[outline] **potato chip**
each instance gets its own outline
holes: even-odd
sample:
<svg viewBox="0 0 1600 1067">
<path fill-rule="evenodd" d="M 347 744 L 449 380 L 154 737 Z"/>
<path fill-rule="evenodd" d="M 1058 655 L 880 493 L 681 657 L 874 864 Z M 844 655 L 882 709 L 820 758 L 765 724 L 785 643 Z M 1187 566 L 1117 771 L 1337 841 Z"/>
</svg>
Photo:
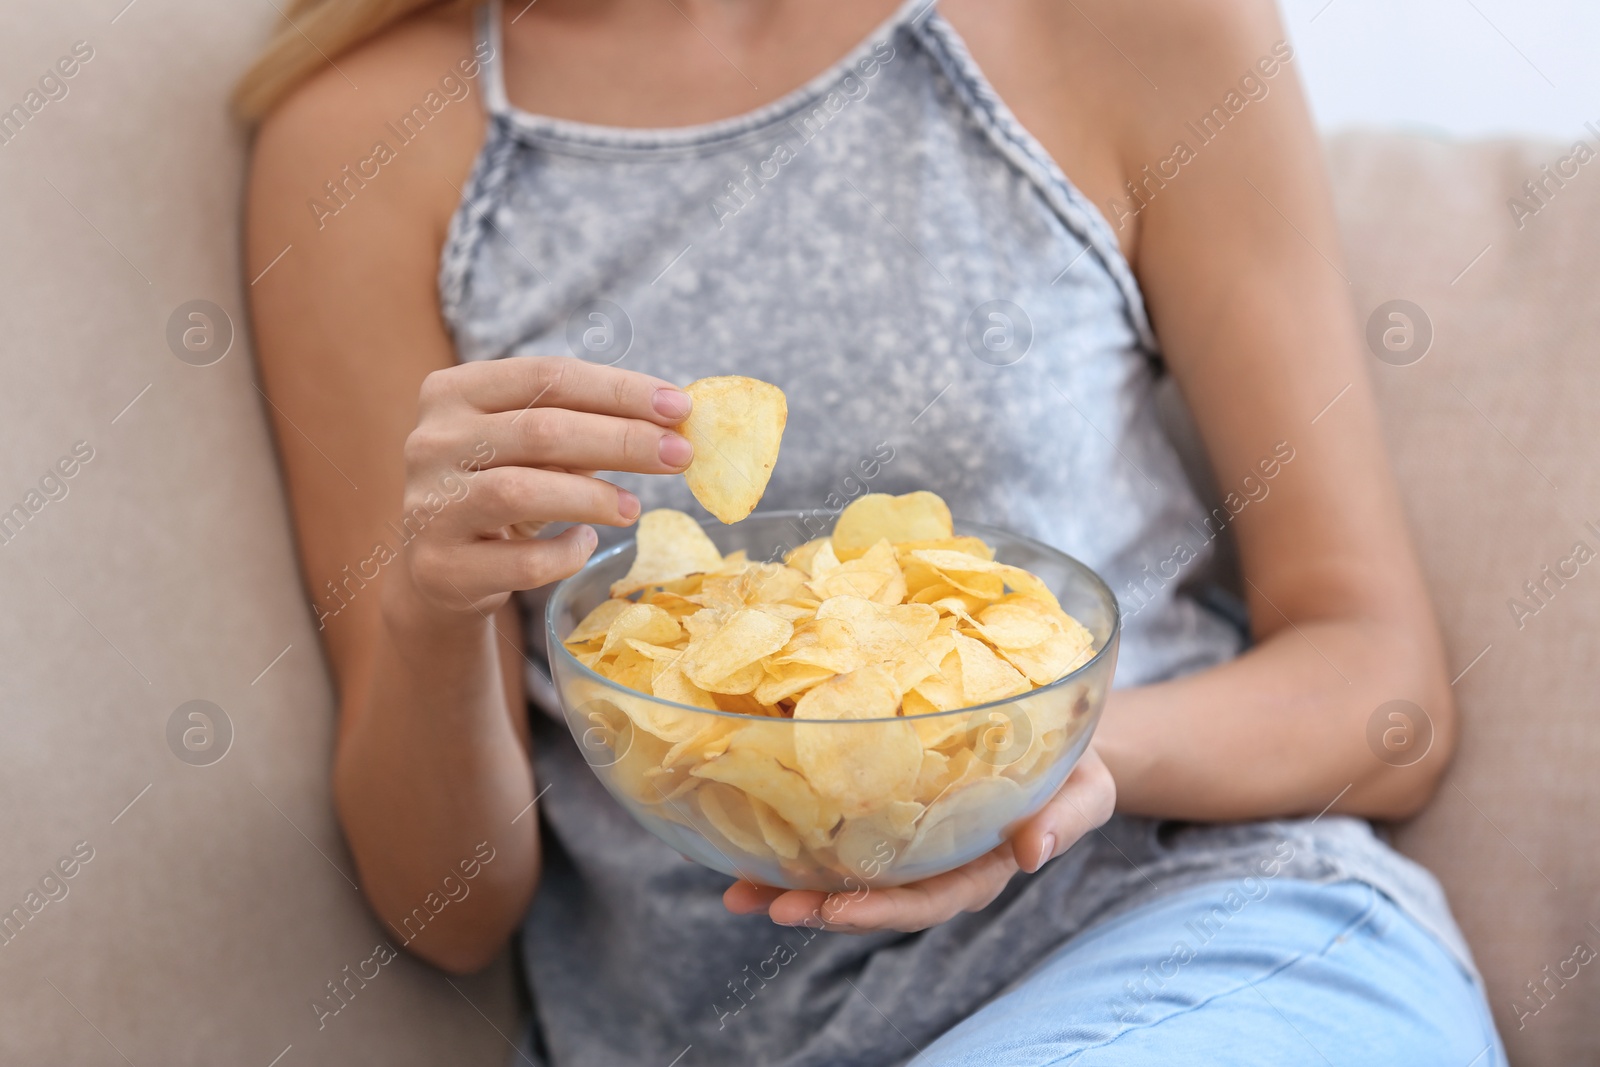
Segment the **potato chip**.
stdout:
<svg viewBox="0 0 1600 1067">
<path fill-rule="evenodd" d="M 908 604 L 885 606 L 859 597 L 845 595 L 828 598 L 817 608 L 816 620 L 837 619 L 848 629 L 863 660 L 870 664 L 894 659 L 908 646 L 921 645 L 930 637 L 938 621 L 938 613 L 928 605 Z"/>
<path fill-rule="evenodd" d="M 695 593 L 687 595 L 687 599 L 719 614 L 725 616 L 744 607 L 746 590 L 737 577 L 729 575 L 710 575 L 705 578 L 699 590 Z"/>
<path fill-rule="evenodd" d="M 1041 579 L 1027 570 L 1013 566 L 1000 564 L 998 572 L 1007 585 L 1016 592 L 1024 596 L 1044 602 L 1059 611 L 1061 606 L 1055 595 Z"/>
<path fill-rule="evenodd" d="M 653 644 L 669 644 L 677 639 L 681 632 L 681 628 L 677 620 L 663 609 L 652 604 L 630 603 L 613 620 L 607 631 L 601 648 L 602 656 L 618 654 L 628 639 L 636 639 Z"/>
<path fill-rule="evenodd" d="M 686 595 L 657 587 L 642 594 L 639 602 L 651 604 L 661 608 L 680 620 L 701 610 L 702 606 L 689 599 Z M 620 601 L 625 604 L 632 601 Z"/>
<path fill-rule="evenodd" d="M 1019 598 L 981 607 L 972 621 L 988 641 L 997 648 L 1026 648 L 1038 645 L 1050 638 L 1061 627 L 1053 615 L 1048 606 L 1036 600 Z"/>
<path fill-rule="evenodd" d="M 851 628 L 842 619 L 813 617 L 796 625 L 790 640 L 779 653 L 770 659 L 769 664 L 771 668 L 786 668 L 792 666 L 814 667 L 824 669 L 831 673 L 847 673 L 867 664 L 862 652 L 856 645 Z"/>
<path fill-rule="evenodd" d="M 991 605 L 992 601 L 953 589 L 948 594 L 940 598 L 928 601 L 940 614 L 955 615 L 970 623 L 973 612 L 979 612 Z"/>
<path fill-rule="evenodd" d="M 974 556 L 984 560 L 994 560 L 994 550 L 980 538 L 964 535 L 931 539 L 915 540 L 893 543 L 897 553 L 904 561 L 913 552 L 920 549 L 937 549 L 955 551 Z"/>
<path fill-rule="evenodd" d="M 721 717 L 702 716 L 697 718 L 697 729 L 692 735 L 674 744 L 661 756 L 660 763 L 664 771 L 684 766 L 693 766 L 721 755 L 726 751 L 740 728 L 738 720 Z"/>
<path fill-rule="evenodd" d="M 804 595 L 809 575 L 795 567 L 772 563 L 761 563 L 752 566 L 744 572 L 743 578 L 746 591 L 745 603 L 778 604 Z"/>
<path fill-rule="evenodd" d="M 740 790 L 715 782 L 704 784 L 696 794 L 700 810 L 714 830 L 739 851 L 756 856 L 765 856 L 771 853 L 761 832 L 749 798 Z"/>
<path fill-rule="evenodd" d="M 951 513 L 945 502 L 933 492 L 918 491 L 898 496 L 876 493 L 862 496 L 844 508 L 836 522 L 832 537 L 832 548 L 840 561 L 849 561 L 864 554 L 879 541 L 898 542 L 951 537 L 953 528 Z"/>
<path fill-rule="evenodd" d="M 950 758 L 943 753 L 930 748 L 924 751 L 921 765 L 914 793 L 916 800 L 925 805 L 940 795 L 950 782 Z"/>
<path fill-rule="evenodd" d="M 841 595 L 850 595 L 891 605 L 900 603 L 906 595 L 906 585 L 893 549 L 887 541 L 881 541 L 860 556 L 830 569 L 820 577 L 814 578 L 807 584 L 819 600 Z"/>
<path fill-rule="evenodd" d="M 914 560 L 926 563 L 942 572 L 953 573 L 989 573 L 997 571 L 1003 565 L 968 553 L 946 548 L 917 548 L 909 551 L 908 555 Z"/>
<path fill-rule="evenodd" d="M 997 600 L 1004 595 L 1004 581 L 998 574 L 964 570 L 939 569 L 938 573 L 940 578 L 955 589 L 957 594 L 966 594 L 985 603 Z M 957 556 L 962 554 L 952 553 Z"/>
<path fill-rule="evenodd" d="M 710 682 L 704 687 L 708 692 L 717 695 L 736 695 L 753 693 L 765 676 L 765 671 L 761 661 L 755 661 L 736 670 L 731 674 Z"/>
<path fill-rule="evenodd" d="M 701 527 L 687 514 L 669 509 L 656 509 L 645 513 L 639 518 L 635 558 L 627 574 L 611 586 L 611 597 L 622 597 L 651 586 L 713 570 L 721 565 L 723 557 Z"/>
<path fill-rule="evenodd" d="M 762 603 L 760 606 L 762 610 L 778 618 L 794 623 L 808 620 L 814 615 L 816 602 L 812 601 L 801 604 L 796 604 L 787 602 L 775 603 Z"/>
<path fill-rule="evenodd" d="M 772 807 L 752 796 L 749 801 L 759 831 L 766 845 L 777 855 L 785 859 L 795 859 L 799 855 L 801 843 L 798 833 Z"/>
<path fill-rule="evenodd" d="M 810 847 L 822 847 L 838 818 L 802 775 L 784 766 L 770 755 L 757 750 L 731 747 L 726 753 L 691 770 L 693 776 L 734 786 L 767 804 L 797 831 Z"/>
<path fill-rule="evenodd" d="M 910 800 L 891 802 L 882 809 L 869 815 L 845 820 L 834 841 L 835 853 L 844 872 L 860 878 L 873 879 L 893 863 L 899 852 L 914 835 L 916 821 L 925 809 L 922 804 Z"/>
<path fill-rule="evenodd" d="M 1002 773 L 1020 761 L 1029 759 L 1037 746 L 1042 745 L 1042 739 L 1026 709 L 1017 704 L 1002 704 L 981 712 L 974 712 L 969 719 L 969 731 L 973 754 L 996 773 Z"/>
<path fill-rule="evenodd" d="M 580 621 L 566 639 L 568 645 L 585 643 L 595 638 L 605 638 L 611 624 L 621 612 L 636 605 L 631 601 L 626 599 L 611 598 L 603 601 Z"/>
<path fill-rule="evenodd" d="M 617 684 L 628 689 L 643 691 L 651 691 L 655 667 L 653 662 L 625 645 L 612 660 L 601 659 L 595 666 L 595 670 Z"/>
<path fill-rule="evenodd" d="M 1025 751 L 1020 753 L 1007 753 L 998 770 L 1006 776 L 1019 781 L 1027 780 L 1038 765 L 1058 752 L 1066 733 L 1061 730 L 1043 731 L 1034 723 L 1033 716 L 1028 714 L 1031 738 Z"/>
<path fill-rule="evenodd" d="M 694 497 L 725 525 L 737 522 L 749 515 L 763 495 L 776 462 L 787 417 L 787 404 L 782 390 L 769 383 L 741 376 L 721 376 L 701 379 L 684 388 L 695 406 L 679 429 L 695 448 L 694 457 L 684 476 Z"/>
<path fill-rule="evenodd" d="M 797 695 L 839 673 L 824 667 L 813 666 L 802 663 L 791 663 L 779 668 L 780 673 L 775 673 L 769 668 L 766 676 L 754 691 L 754 698 L 763 705 L 776 705 L 781 701 Z"/>
<path fill-rule="evenodd" d="M 1075 620 L 1066 616 L 1066 625 L 1038 644 L 1022 648 L 999 647 L 999 652 L 1030 679 L 1035 685 L 1044 685 L 1059 679 L 1092 659 L 1095 653 L 1093 636 Z"/>
<path fill-rule="evenodd" d="M 751 690 L 744 690 L 736 693 L 720 693 L 713 691 L 713 700 L 719 710 L 733 714 L 753 716 L 766 716 L 769 710 L 754 697 Z"/>
<path fill-rule="evenodd" d="M 950 651 L 940 662 L 938 672 L 918 682 L 911 690 L 937 711 L 947 711 L 967 706 L 964 695 L 964 687 L 961 675 L 961 659 L 954 646 L 954 637 L 952 634 Z"/>
<path fill-rule="evenodd" d="M 901 699 L 892 677 L 881 668 L 867 667 L 828 680 L 805 693 L 795 705 L 796 732 L 795 750 L 805 777 L 823 797 L 835 803 L 846 817 L 864 815 L 896 799 L 910 799 L 921 765 L 922 747 L 914 729 L 905 721 L 844 724 L 848 720 L 892 718 Z"/>
<path fill-rule="evenodd" d="M 793 634 L 793 624 L 758 608 L 746 608 L 734 612 L 720 628 L 709 634 L 693 638 L 684 653 L 680 666 L 686 676 L 696 685 L 713 692 L 750 692 L 761 680 L 760 659 L 781 650 Z M 758 673 L 748 686 L 728 690 L 719 688 L 718 684 L 752 665 Z"/>
<path fill-rule="evenodd" d="M 710 693 L 695 685 L 683 672 L 679 661 L 675 660 L 661 665 L 653 675 L 651 684 L 653 695 L 661 699 L 694 707 L 716 708 Z M 670 736 L 655 729 L 647 722 L 644 726 L 660 736 Z M 669 712 L 674 709 L 662 709 Z M 673 740 L 682 739 L 673 736 Z"/>
<path fill-rule="evenodd" d="M 681 578 L 667 580 L 648 586 L 648 592 L 653 593 L 658 591 L 676 594 L 687 597 L 699 592 L 704 580 L 705 572 L 697 572 Z"/>
<path fill-rule="evenodd" d="M 831 539 L 826 536 L 810 540 L 788 551 L 784 557 L 784 563 L 789 566 L 802 572 L 809 578 L 812 574 L 811 565 L 813 559 L 817 552 L 825 546 L 831 546 Z"/>
<path fill-rule="evenodd" d="M 952 742 L 965 737 L 969 724 L 968 716 L 953 713 L 933 714 L 938 711 L 930 706 L 930 712 L 920 717 L 907 719 L 918 733 L 919 740 L 926 750 L 948 749 Z"/>
<path fill-rule="evenodd" d="M 830 540 L 823 542 L 810 558 L 808 572 L 811 579 L 819 579 L 824 577 L 839 565 L 840 561 L 836 557 Z"/>
<path fill-rule="evenodd" d="M 952 585 L 964 592 L 996 600 L 1004 593 L 998 589 L 1001 584 L 1010 585 L 1013 590 L 1025 596 L 1042 601 L 1059 609 L 1059 603 L 1042 580 L 1024 569 L 990 560 L 983 560 L 951 549 L 916 549 L 909 552 L 913 559 L 933 566 Z"/>
<path fill-rule="evenodd" d="M 627 796 L 640 803 L 659 804 L 677 783 L 678 776 L 660 774 L 662 760 L 671 747 L 667 742 L 628 723 L 624 723 L 612 742 L 618 755 L 610 767 L 610 782 Z M 609 756 L 591 747 L 589 741 L 600 742 L 606 731 L 593 726 L 584 736 L 585 757 L 601 764 L 608 762 Z"/>
<path fill-rule="evenodd" d="M 749 566 L 748 552 L 742 548 L 729 553 L 723 558 L 722 563 L 711 573 L 718 574 L 739 575 Z"/>
<path fill-rule="evenodd" d="M 961 663 L 961 680 L 964 706 L 975 706 L 1019 695 L 1033 688 L 1028 679 L 1003 659 L 986 644 L 960 634 L 956 634 L 951 636 Z"/>
<path fill-rule="evenodd" d="M 906 644 L 896 656 L 884 664 L 893 676 L 902 695 L 939 671 L 944 658 L 955 649 L 949 635 L 938 635 L 931 637 L 921 644 Z M 908 709 L 905 714 L 913 714 Z"/>
<path fill-rule="evenodd" d="M 1005 826 L 1021 813 L 1028 795 L 1014 780 L 1003 777 L 986 777 L 949 790 L 940 798 L 928 806 L 919 823 L 914 838 L 904 851 L 899 861 L 910 866 L 954 852 L 958 843 L 973 835 L 975 830 L 989 826 Z"/>
<path fill-rule="evenodd" d="M 941 573 L 931 565 L 904 554 L 900 554 L 899 559 L 902 571 L 907 587 L 907 599 L 914 602 L 925 602 L 957 591 L 949 584 Z M 928 590 L 937 588 L 940 592 L 929 594 Z"/>
<path fill-rule="evenodd" d="M 795 751 L 793 737 L 794 731 L 791 726 L 771 723 L 748 723 L 740 726 L 730 738 L 729 748 L 734 751 L 753 753 L 768 757 L 790 770 L 799 771 L 799 763 Z"/>
<path fill-rule="evenodd" d="M 670 662 L 676 660 L 681 654 L 681 650 L 671 646 L 657 645 L 629 637 L 625 640 L 625 644 L 630 650 L 653 662 Z"/>
<path fill-rule="evenodd" d="M 681 619 L 680 624 L 686 633 L 692 638 L 710 636 L 722 627 L 731 613 L 728 609 L 720 607 L 701 607 L 691 614 Z"/>
</svg>

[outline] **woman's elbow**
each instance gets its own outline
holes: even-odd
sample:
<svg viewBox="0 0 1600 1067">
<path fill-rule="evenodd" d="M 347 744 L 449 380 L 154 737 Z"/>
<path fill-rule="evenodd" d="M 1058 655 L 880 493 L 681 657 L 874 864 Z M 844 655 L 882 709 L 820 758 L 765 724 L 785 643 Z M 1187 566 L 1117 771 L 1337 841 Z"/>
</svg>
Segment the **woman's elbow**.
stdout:
<svg viewBox="0 0 1600 1067">
<path fill-rule="evenodd" d="M 506 943 L 504 938 L 494 939 L 481 938 L 477 939 L 456 939 L 450 942 L 443 939 L 425 945 L 413 942 L 406 946 L 409 952 L 430 965 L 452 976 L 465 977 L 481 972 L 497 959 Z"/>
<path fill-rule="evenodd" d="M 1407 700 L 1393 700 L 1380 705 L 1370 714 L 1366 723 L 1366 773 L 1351 791 L 1350 811 L 1367 817 L 1387 821 L 1402 821 L 1420 814 L 1436 794 L 1452 761 L 1457 741 L 1457 713 L 1449 686 L 1441 680 L 1425 703 Z"/>
</svg>

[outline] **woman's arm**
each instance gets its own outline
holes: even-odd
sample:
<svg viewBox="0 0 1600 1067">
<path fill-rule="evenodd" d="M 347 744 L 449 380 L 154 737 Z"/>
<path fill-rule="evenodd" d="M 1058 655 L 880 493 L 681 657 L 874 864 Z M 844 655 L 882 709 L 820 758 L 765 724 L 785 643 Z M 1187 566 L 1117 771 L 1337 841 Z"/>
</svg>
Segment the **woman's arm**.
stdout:
<svg viewBox="0 0 1600 1067">
<path fill-rule="evenodd" d="M 596 542 L 587 526 L 539 542 L 511 538 L 510 523 L 564 521 L 628 525 L 638 514 L 637 499 L 581 472 L 599 469 L 667 473 L 687 465 L 688 443 L 664 430 L 688 409 L 661 410 L 657 379 L 571 360 L 521 359 L 456 367 L 435 291 L 440 244 L 483 133 L 482 111 L 475 95 L 449 105 L 371 179 L 346 186 L 345 202 L 332 217 L 311 210 L 313 197 L 330 204 L 323 182 L 344 183 L 344 167 L 371 155 L 374 139 L 472 51 L 463 19 L 442 17 L 411 22 L 350 55 L 295 94 L 262 127 L 253 164 L 248 215 L 249 274 L 261 368 L 294 510 L 302 567 L 338 684 L 341 718 L 334 771 L 335 800 L 369 902 L 399 940 L 442 968 L 466 972 L 486 964 L 521 918 L 537 882 L 539 847 L 521 687 L 521 637 L 508 593 L 558 580 L 580 567 Z M 434 914 L 449 875 L 470 892 Z M 659 444 L 670 437 L 681 445 L 681 464 L 662 461 Z"/>
<path fill-rule="evenodd" d="M 334 773 L 335 799 L 366 897 L 397 938 L 419 927 L 405 921 L 484 840 L 495 850 L 463 904 L 444 908 L 409 947 L 443 967 L 464 971 L 482 963 L 513 926 L 537 878 L 537 821 L 510 819 L 533 798 L 533 783 L 517 728 L 522 686 L 507 645 L 518 637 L 510 610 L 497 613 L 502 640 L 486 618 L 435 618 L 400 604 L 407 574 L 398 560 L 376 565 L 375 546 L 400 549 L 395 531 L 407 485 L 403 447 L 418 418 L 418 397 L 425 377 L 454 363 L 432 290 L 442 214 L 474 151 L 474 131 L 449 111 L 362 189 L 349 182 L 347 207 L 317 219 L 310 202 L 339 206 L 322 187 L 369 154 L 389 111 L 402 114 L 404 97 L 456 61 L 420 34 L 406 31 L 340 60 L 340 67 L 362 87 L 355 91 L 332 69 L 306 85 L 265 122 L 254 150 L 248 209 L 248 265 L 259 362 L 293 507 L 303 578 L 317 613 L 338 689 L 340 718 Z"/>
<path fill-rule="evenodd" d="M 1192 819 L 1238 819 L 1319 812 L 1336 798 L 1333 810 L 1378 817 L 1411 815 L 1429 798 L 1452 751 L 1455 718 L 1443 652 L 1388 463 L 1351 303 L 1323 161 L 1292 62 L 1283 62 L 1283 31 L 1270 0 L 1169 0 L 1154 18 L 1144 5 L 1082 0 L 1075 15 L 1081 47 L 1096 52 L 1106 113 L 1117 114 L 1122 175 L 1144 184 L 1145 166 L 1168 177 L 1144 185 L 1141 206 L 1119 181 L 1096 197 L 1132 253 L 1166 360 L 1192 411 L 1222 489 L 1246 496 L 1245 479 L 1271 490 L 1234 519 L 1256 646 L 1228 665 L 1168 683 L 1114 694 L 1096 741 L 1116 780 L 1122 811 Z M 1368 747 L 1367 723 L 1379 706 L 1399 698 L 1419 704 L 1434 725 L 1433 750 L 1410 768 L 1389 767 Z M 1258 464 L 1281 458 L 1286 447 L 1294 458 L 1265 484 Z"/>
</svg>

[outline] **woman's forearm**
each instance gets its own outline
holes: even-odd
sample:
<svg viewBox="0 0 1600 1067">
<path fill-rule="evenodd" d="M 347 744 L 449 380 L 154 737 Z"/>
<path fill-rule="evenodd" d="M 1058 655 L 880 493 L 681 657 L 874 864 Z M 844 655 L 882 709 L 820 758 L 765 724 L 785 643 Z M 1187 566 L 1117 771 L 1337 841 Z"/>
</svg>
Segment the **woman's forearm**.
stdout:
<svg viewBox="0 0 1600 1067">
<path fill-rule="evenodd" d="M 510 716 L 499 661 L 501 641 L 492 619 L 479 616 L 440 618 L 410 606 L 399 589 L 386 589 L 385 617 L 367 692 L 345 714 L 351 718 L 338 747 L 333 784 L 341 820 L 359 867 L 364 890 L 378 914 L 407 947 L 447 970 L 472 971 L 486 964 L 523 914 L 538 876 L 537 815 L 531 811 L 533 783 L 527 755 Z"/>
<path fill-rule="evenodd" d="M 1279 630 L 1233 662 L 1169 682 L 1117 691 L 1109 699 L 1095 741 L 1117 784 L 1119 810 L 1139 815 L 1198 820 L 1236 820 L 1315 814 L 1333 804 L 1331 810 L 1382 818 L 1409 816 L 1430 796 L 1448 760 L 1453 741 L 1453 709 L 1448 686 L 1439 681 L 1432 650 L 1412 647 L 1415 629 L 1352 619 L 1302 622 Z M 1369 722 L 1381 706 L 1399 698 L 1423 707 L 1433 730 L 1431 748 L 1421 760 L 1402 768 L 1380 758 L 1369 743 Z"/>
</svg>

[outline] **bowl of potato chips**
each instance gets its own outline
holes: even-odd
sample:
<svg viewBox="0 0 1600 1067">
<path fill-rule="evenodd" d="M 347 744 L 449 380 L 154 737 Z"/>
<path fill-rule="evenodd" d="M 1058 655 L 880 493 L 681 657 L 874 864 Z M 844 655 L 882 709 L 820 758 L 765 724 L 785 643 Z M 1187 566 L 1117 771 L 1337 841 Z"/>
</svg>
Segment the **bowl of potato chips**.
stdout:
<svg viewBox="0 0 1600 1067">
<path fill-rule="evenodd" d="M 756 884 L 833 891 L 902 884 L 954 869 L 993 848 L 1056 792 L 1089 742 L 1113 677 L 1120 627 L 1116 597 L 1088 566 L 1036 541 L 975 522 L 954 522 L 939 496 L 920 493 L 863 496 L 842 511 L 830 536 L 812 537 L 813 512 L 759 512 L 731 526 L 703 526 L 684 513 L 663 509 L 641 515 L 635 541 L 603 551 L 553 592 L 545 614 L 552 674 L 571 733 L 605 787 L 644 827 L 693 861 Z"/>
</svg>

